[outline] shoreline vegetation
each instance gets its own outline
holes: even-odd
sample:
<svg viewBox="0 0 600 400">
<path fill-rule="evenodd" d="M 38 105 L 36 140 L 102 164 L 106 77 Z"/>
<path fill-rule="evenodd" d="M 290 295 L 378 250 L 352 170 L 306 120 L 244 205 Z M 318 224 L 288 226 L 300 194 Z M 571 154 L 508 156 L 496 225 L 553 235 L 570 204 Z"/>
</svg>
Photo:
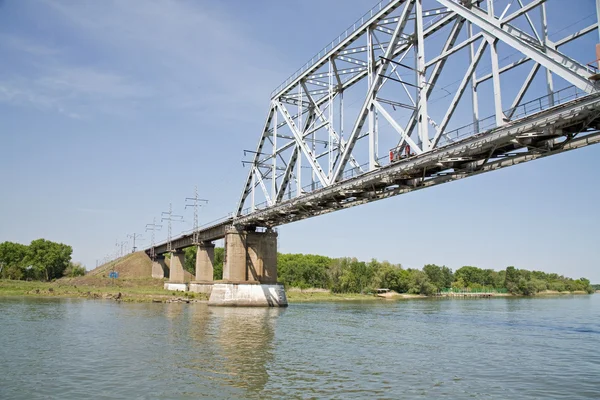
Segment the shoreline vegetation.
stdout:
<svg viewBox="0 0 600 400">
<path fill-rule="evenodd" d="M 593 293 L 600 288 L 585 278 L 574 279 L 553 273 L 520 269 L 510 266 L 503 270 L 483 269 L 473 266 L 464 266 L 454 271 L 448 267 L 429 264 L 420 269 L 405 268 L 400 265 L 374 259 L 368 262 L 360 261 L 355 258 L 336 258 L 307 254 L 280 254 L 278 256 L 278 281 L 285 286 L 289 302 L 352 300 L 418 299 L 444 297 L 463 298 L 521 296 L 539 296 Z M 0 295 L 16 295 L 78 297 L 127 301 L 186 302 L 207 300 L 206 295 L 197 293 L 168 291 L 163 289 L 164 279 L 152 279 L 152 262 L 143 251 L 129 254 L 86 272 L 82 266 L 71 262 L 71 246 L 39 239 L 27 246 L 9 242 L 0 243 Z M 186 280 L 194 280 L 196 251 L 186 249 L 185 264 Z M 222 276 L 224 253 L 223 248 L 216 248 L 215 252 L 214 269 L 214 280 L 219 281 Z M 118 272 L 118 279 L 113 279 L 109 277 L 113 271 Z"/>
<path fill-rule="evenodd" d="M 199 302 L 206 302 L 209 298 L 202 293 L 180 292 L 167 291 L 162 288 L 165 280 L 137 278 L 139 279 L 126 279 L 116 282 L 75 283 L 73 278 L 51 282 L 8 280 L 0 280 L 0 296 L 60 297 L 65 298 L 82 298 L 103 300 L 114 300 L 126 302 L 186 303 Z M 375 301 L 431 299 L 464 298 L 476 298 L 469 296 L 458 296 L 430 295 L 399 293 L 391 291 L 385 294 L 363 293 L 334 293 L 327 289 L 313 288 L 300 289 L 292 287 L 286 289 L 287 296 L 290 303 L 296 303 L 330 301 Z M 547 290 L 536 294 L 536 297 L 567 296 L 589 294 L 585 291 L 562 292 Z M 509 297 L 513 298 L 533 297 L 507 293 L 494 293 L 491 297 Z"/>
</svg>

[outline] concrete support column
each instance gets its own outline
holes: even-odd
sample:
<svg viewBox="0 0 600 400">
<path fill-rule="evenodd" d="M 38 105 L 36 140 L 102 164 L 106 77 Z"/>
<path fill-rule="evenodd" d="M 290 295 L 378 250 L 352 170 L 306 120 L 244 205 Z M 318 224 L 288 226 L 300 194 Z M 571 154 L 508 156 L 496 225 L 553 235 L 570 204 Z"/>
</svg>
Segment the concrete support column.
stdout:
<svg viewBox="0 0 600 400">
<path fill-rule="evenodd" d="M 234 227 L 229 227 L 226 232 L 225 239 L 225 259 L 223 269 L 223 280 L 231 282 L 246 282 L 248 279 L 246 257 L 247 259 L 246 245 L 245 241 L 246 232 L 242 230 L 239 230 Z"/>
<path fill-rule="evenodd" d="M 214 248 L 214 244 L 207 242 L 203 242 L 197 246 L 196 265 L 196 280 L 190 283 L 189 288 L 190 292 L 202 293 L 210 295 L 212 291 L 213 285 Z"/>
<path fill-rule="evenodd" d="M 259 232 L 239 230 L 233 227 L 226 232 L 225 241 L 226 250 L 223 277 L 224 281 L 237 282 L 256 282 L 270 284 L 277 282 L 277 233 L 273 231 Z"/>
<path fill-rule="evenodd" d="M 213 282 L 214 251 L 215 245 L 209 242 L 204 242 L 197 246 L 196 265 L 196 281 L 201 282 Z"/>
<path fill-rule="evenodd" d="M 223 282 L 214 282 L 208 304 L 210 306 L 244 306 L 283 307 L 287 306 L 287 299 L 283 285 L 277 284 L 277 233 L 270 230 L 262 232 L 240 230 L 231 225 L 225 232 L 225 259 L 223 277 Z"/>
<path fill-rule="evenodd" d="M 171 253 L 170 268 L 170 277 L 169 282 L 174 283 L 185 283 L 184 274 L 184 269 L 183 267 L 185 259 L 185 253 L 182 251 L 176 251 Z"/>
<path fill-rule="evenodd" d="M 166 277 L 169 277 L 169 270 L 166 264 L 165 259 L 164 257 L 160 256 L 158 257 L 152 261 L 152 278 L 162 279 Z"/>
<path fill-rule="evenodd" d="M 277 283 L 277 232 L 270 231 L 264 232 L 248 232 L 246 236 L 247 254 L 247 262 L 249 278 L 258 281 L 263 284 L 273 284 Z"/>
</svg>

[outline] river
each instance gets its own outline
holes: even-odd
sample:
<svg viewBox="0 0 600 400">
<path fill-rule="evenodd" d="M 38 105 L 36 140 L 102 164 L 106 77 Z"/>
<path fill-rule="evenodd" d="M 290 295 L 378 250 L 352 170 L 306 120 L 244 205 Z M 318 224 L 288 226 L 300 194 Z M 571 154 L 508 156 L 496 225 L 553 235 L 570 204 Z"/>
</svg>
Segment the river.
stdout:
<svg viewBox="0 0 600 400">
<path fill-rule="evenodd" d="M 376 302 L 334 302 L 293 304 L 287 309 L 210 308 L 203 304 L 118 303 L 113 301 L 57 298 L 0 297 L 0 399 L 105 399 L 122 398 L 133 399 L 340 398 L 459 398 L 526 399 L 549 398 L 600 398 L 600 294 L 546 298 L 446 299 Z"/>
</svg>

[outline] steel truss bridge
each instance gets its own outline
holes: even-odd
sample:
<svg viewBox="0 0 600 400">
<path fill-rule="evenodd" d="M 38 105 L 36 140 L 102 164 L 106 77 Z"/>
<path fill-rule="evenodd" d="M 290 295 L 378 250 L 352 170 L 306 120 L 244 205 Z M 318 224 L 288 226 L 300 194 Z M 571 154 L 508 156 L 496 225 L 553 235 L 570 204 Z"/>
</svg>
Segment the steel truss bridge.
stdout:
<svg viewBox="0 0 600 400">
<path fill-rule="evenodd" d="M 596 64 L 592 64 L 599 31 L 597 13 L 585 22 L 590 13 L 581 12 L 580 27 L 569 26 L 559 31 L 562 38 L 551 40 L 549 21 L 558 21 L 568 2 L 552 0 L 383 0 L 272 92 L 267 115 L 242 193 L 235 214 L 217 223 L 167 241 L 148 250 L 152 255 L 224 237 L 226 228 L 232 225 L 245 228 L 272 227 L 572 150 L 600 142 L 600 94 Z"/>
</svg>

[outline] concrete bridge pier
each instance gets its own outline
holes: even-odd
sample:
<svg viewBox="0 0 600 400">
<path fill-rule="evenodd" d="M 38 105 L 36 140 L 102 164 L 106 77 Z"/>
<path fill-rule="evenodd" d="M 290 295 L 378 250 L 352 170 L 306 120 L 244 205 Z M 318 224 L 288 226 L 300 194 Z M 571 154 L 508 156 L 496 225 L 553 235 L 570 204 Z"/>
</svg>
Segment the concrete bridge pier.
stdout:
<svg viewBox="0 0 600 400">
<path fill-rule="evenodd" d="M 165 283 L 164 287 L 166 290 L 181 291 L 188 291 L 188 285 L 185 281 L 185 276 L 183 267 L 185 259 L 185 252 L 181 251 L 172 251 L 170 261 L 170 268 L 169 281 Z"/>
<path fill-rule="evenodd" d="M 159 255 L 153 260 L 152 261 L 152 278 L 162 279 L 166 277 L 169 277 L 169 269 L 166 264 L 165 260 L 165 256 Z"/>
<path fill-rule="evenodd" d="M 196 280 L 191 282 L 189 288 L 191 292 L 211 294 L 213 286 L 214 253 L 215 245 L 210 242 L 202 242 L 197 246 L 196 265 Z"/>
<path fill-rule="evenodd" d="M 226 231 L 225 238 L 225 259 L 223 271 L 223 281 L 214 284 L 208 304 L 212 306 L 262 306 L 283 307 L 287 306 L 287 299 L 283 285 L 277 283 L 277 233 L 271 230 L 261 232 L 239 229 L 231 225 Z"/>
</svg>

